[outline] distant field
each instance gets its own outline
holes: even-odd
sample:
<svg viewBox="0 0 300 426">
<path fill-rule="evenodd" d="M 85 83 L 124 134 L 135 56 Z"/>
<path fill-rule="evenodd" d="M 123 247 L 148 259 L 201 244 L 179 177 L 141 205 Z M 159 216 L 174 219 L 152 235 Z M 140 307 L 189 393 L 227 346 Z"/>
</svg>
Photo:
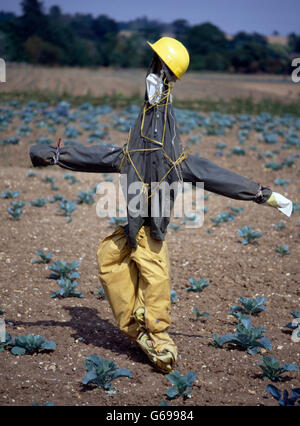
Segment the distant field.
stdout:
<svg viewBox="0 0 300 426">
<path fill-rule="evenodd" d="M 146 69 L 123 69 L 101 68 L 94 69 L 82 68 L 53 68 L 23 64 L 7 64 L 7 82 L 0 87 L 2 93 L 36 91 L 45 91 L 54 93 L 58 95 L 66 94 L 74 96 L 84 96 L 97 97 L 121 95 L 128 97 L 135 95 L 142 97 L 144 93 L 144 81 Z M 250 97 L 255 103 L 267 98 L 278 102 L 287 103 L 300 100 L 300 84 L 293 83 L 290 76 L 266 75 L 247 75 L 235 74 L 188 72 L 181 81 L 176 83 L 174 90 L 175 98 L 181 101 L 190 100 L 220 100 L 229 101 L 235 98 L 245 99 Z"/>
</svg>

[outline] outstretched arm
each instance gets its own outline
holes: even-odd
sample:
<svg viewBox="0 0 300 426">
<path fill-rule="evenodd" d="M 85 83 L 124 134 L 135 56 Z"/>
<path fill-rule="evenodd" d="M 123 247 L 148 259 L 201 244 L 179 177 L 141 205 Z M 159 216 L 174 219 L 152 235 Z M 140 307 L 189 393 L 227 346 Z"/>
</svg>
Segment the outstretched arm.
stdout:
<svg viewBox="0 0 300 426">
<path fill-rule="evenodd" d="M 191 155 L 189 155 L 186 160 L 182 162 L 183 181 L 188 182 L 203 182 L 205 190 L 234 199 L 241 200 L 253 201 L 259 204 L 267 203 L 266 204 L 279 209 L 285 214 L 290 216 L 292 208 L 292 202 L 280 194 L 273 192 L 270 188 L 264 187 L 250 179 L 236 173 L 230 171 L 219 166 L 207 159 Z"/>
<path fill-rule="evenodd" d="M 30 147 L 30 156 L 33 166 L 47 166 L 56 164 L 63 168 L 75 171 L 98 173 L 111 173 L 119 171 L 119 165 L 123 156 L 123 152 L 122 148 L 114 145 L 108 145 L 98 144 L 98 145 L 74 147 L 73 146 L 57 148 L 53 146 L 35 145 Z"/>
</svg>

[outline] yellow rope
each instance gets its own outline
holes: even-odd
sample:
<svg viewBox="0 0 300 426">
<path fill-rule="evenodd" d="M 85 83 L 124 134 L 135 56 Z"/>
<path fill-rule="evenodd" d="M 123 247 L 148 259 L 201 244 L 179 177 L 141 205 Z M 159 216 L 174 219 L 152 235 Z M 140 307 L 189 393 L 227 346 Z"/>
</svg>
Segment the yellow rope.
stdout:
<svg viewBox="0 0 300 426">
<path fill-rule="evenodd" d="M 138 177 L 142 184 L 142 191 L 146 196 L 148 193 L 147 187 L 149 187 L 149 184 L 144 182 L 140 174 L 135 166 L 133 161 L 130 155 L 131 152 L 146 151 L 154 151 L 162 149 L 164 155 L 172 165 L 162 178 L 157 184 L 154 188 L 151 194 L 147 198 L 151 198 L 154 194 L 156 190 L 164 180 L 167 177 L 174 167 L 181 163 L 187 157 L 188 151 L 182 152 L 178 158 L 174 161 L 168 156 L 164 149 L 164 142 L 166 126 L 167 116 L 167 106 L 172 102 L 169 102 L 170 94 L 170 89 L 171 85 L 167 82 L 168 89 L 162 93 L 162 95 L 167 94 L 157 102 L 153 104 L 146 108 L 146 104 L 144 105 L 141 126 L 140 130 L 142 138 L 150 141 L 159 145 L 160 145 L 160 148 L 144 148 L 129 150 L 129 145 L 131 133 L 131 129 L 130 129 L 127 143 L 123 149 L 123 155 L 122 159 L 120 163 L 119 170 L 120 171 L 124 160 L 126 156 L 127 156 Z M 164 116 L 164 124 L 162 138 L 161 142 L 154 139 L 148 137 L 143 134 L 143 130 L 145 117 L 146 112 L 152 108 L 161 105 L 165 105 Z M 165 100 L 167 101 L 163 104 L 161 103 Z"/>
<path fill-rule="evenodd" d="M 164 91 L 160 100 L 157 102 L 151 105 L 146 109 L 146 104 L 144 105 L 143 114 L 141 125 L 141 135 L 143 138 L 148 140 L 154 143 L 158 144 L 162 146 L 164 145 L 164 141 L 166 125 L 167 109 L 167 107 L 170 102 L 169 103 L 170 91 L 170 87 L 171 87 L 169 83 L 167 83 L 167 90 Z M 152 108 L 156 106 L 161 106 L 159 105 L 163 105 L 165 106 L 164 115 L 164 126 L 163 131 L 162 138 L 161 142 L 154 139 L 148 137 L 143 134 L 143 130 L 145 117 L 146 112 Z M 166 100 L 165 104 L 163 101 Z M 165 79 L 164 84 L 166 81 Z"/>
<path fill-rule="evenodd" d="M 146 149 L 142 148 L 144 149 L 140 148 L 142 149 L 136 149 L 128 151 L 131 152 L 146 151 L 156 151 L 162 149 L 160 148 L 150 148 Z"/>
</svg>

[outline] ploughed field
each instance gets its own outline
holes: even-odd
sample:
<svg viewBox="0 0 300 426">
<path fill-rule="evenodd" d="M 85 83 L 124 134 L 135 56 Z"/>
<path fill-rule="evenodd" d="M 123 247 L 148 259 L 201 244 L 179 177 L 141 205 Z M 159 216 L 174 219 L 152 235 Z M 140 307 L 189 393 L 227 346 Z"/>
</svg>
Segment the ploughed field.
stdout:
<svg viewBox="0 0 300 426">
<path fill-rule="evenodd" d="M 172 323 L 169 332 L 178 346 L 179 355 L 176 370 L 182 375 L 189 373 L 192 378 L 185 391 L 190 393 L 188 397 L 168 390 L 172 385 L 168 377 L 155 370 L 142 352 L 121 333 L 116 326 L 107 300 L 102 295 L 97 273 L 96 253 L 98 244 L 119 223 L 124 223 L 120 217 L 99 217 L 95 211 L 99 196 L 95 192 L 95 187 L 110 181 L 117 183 L 117 175 L 95 174 L 70 172 L 58 167 L 32 168 L 28 152 L 31 144 L 55 144 L 60 137 L 66 145 L 113 143 L 122 146 L 140 108 L 133 105 L 118 110 L 106 105 L 92 106 L 86 103 L 75 107 L 65 102 L 52 106 L 33 100 L 25 105 L 12 101 L 0 104 L 1 250 L 0 318 L 4 318 L 7 334 L 0 353 L 0 405 L 25 405 L 53 403 L 57 405 L 101 405 L 106 406 L 145 405 L 158 406 L 163 400 L 172 406 L 237 405 L 278 405 L 277 400 L 266 390 L 269 384 L 289 392 L 300 387 L 299 374 L 295 366 L 300 364 L 300 346 L 296 319 L 300 309 L 299 271 L 300 235 L 300 117 L 264 113 L 254 116 L 244 114 L 230 115 L 174 109 L 183 144 L 196 155 L 208 158 L 221 166 L 246 176 L 283 194 L 294 202 L 292 217 L 288 218 L 272 208 L 234 200 L 204 192 L 204 226 L 196 226 L 203 211 L 173 219 L 167 234 L 171 265 Z M 94 354 L 113 363 L 126 374 L 104 382 L 107 389 L 87 381 L 86 358 Z M 31 355 L 28 341 L 20 336 L 41 335 L 46 341 Z M 285 367 L 281 373 L 269 367 L 267 378 L 259 365 L 272 360 L 265 357 L 273 357 Z M 29 84 L 34 85 L 42 76 L 32 74 Z M 53 77 L 41 84 L 56 84 Z M 19 81 L 19 87 L 26 87 L 25 82 Z M 79 84 L 79 79 L 73 79 L 74 85 Z M 97 78 L 90 83 L 97 85 Z"/>
<path fill-rule="evenodd" d="M 76 96 L 86 96 L 101 97 L 105 95 L 117 95 L 121 94 L 126 97 L 134 95 L 144 96 L 145 88 L 145 69 L 86 68 L 66 67 L 47 67 L 25 64 L 8 63 L 6 69 L 6 83 L 1 85 L 1 92 L 45 91 Z M 176 83 L 174 89 L 174 95 L 178 101 L 204 99 L 229 101 L 234 98 L 252 98 L 255 102 L 268 98 L 285 103 L 299 100 L 300 92 L 300 85 L 293 83 L 290 75 L 267 75 L 261 74 L 255 75 L 222 73 L 192 72 L 188 71 L 183 78 Z"/>
</svg>

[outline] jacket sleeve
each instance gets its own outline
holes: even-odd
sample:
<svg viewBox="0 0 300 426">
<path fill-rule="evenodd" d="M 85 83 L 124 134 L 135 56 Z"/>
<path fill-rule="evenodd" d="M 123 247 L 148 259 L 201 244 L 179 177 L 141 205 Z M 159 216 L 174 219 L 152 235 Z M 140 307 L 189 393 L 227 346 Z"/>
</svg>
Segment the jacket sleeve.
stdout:
<svg viewBox="0 0 300 426">
<path fill-rule="evenodd" d="M 123 156 L 123 152 L 122 148 L 114 145 L 108 145 L 98 144 L 98 145 L 74 147 L 75 146 L 62 147 L 57 150 L 57 147 L 46 145 L 35 145 L 30 147 L 30 156 L 33 166 L 47 166 L 57 164 L 61 167 L 69 170 L 76 171 L 98 173 L 100 172 L 107 173 L 119 172 L 119 165 Z"/>
<path fill-rule="evenodd" d="M 182 163 L 182 168 L 183 180 L 186 182 L 203 182 L 205 190 L 237 200 L 242 200 L 253 201 L 260 204 L 266 202 L 272 194 L 272 190 L 270 188 L 264 187 L 248 178 L 223 168 L 219 166 L 207 159 L 191 155 L 189 155 Z"/>
</svg>

